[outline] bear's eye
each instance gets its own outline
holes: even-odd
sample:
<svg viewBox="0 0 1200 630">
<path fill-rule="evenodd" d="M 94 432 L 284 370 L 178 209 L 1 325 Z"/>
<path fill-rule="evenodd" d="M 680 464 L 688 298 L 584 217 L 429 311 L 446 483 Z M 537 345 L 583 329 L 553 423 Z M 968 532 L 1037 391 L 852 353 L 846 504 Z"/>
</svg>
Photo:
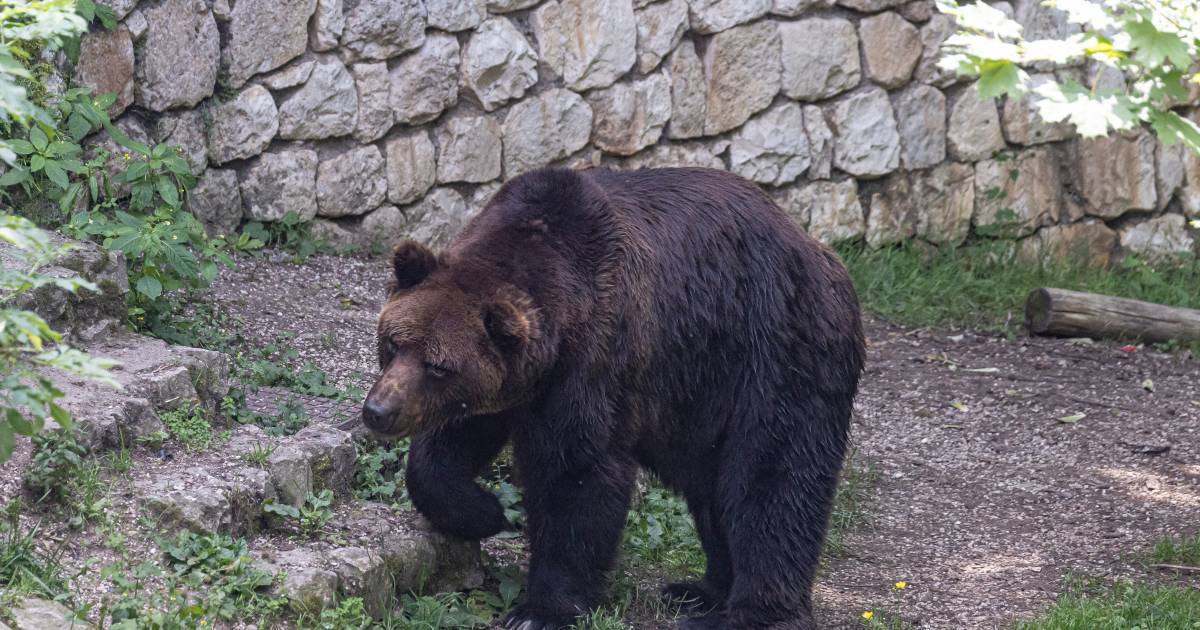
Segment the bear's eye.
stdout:
<svg viewBox="0 0 1200 630">
<path fill-rule="evenodd" d="M 425 363 L 425 371 L 426 375 L 433 379 L 438 380 L 446 378 L 450 372 L 445 368 L 429 363 Z"/>
</svg>

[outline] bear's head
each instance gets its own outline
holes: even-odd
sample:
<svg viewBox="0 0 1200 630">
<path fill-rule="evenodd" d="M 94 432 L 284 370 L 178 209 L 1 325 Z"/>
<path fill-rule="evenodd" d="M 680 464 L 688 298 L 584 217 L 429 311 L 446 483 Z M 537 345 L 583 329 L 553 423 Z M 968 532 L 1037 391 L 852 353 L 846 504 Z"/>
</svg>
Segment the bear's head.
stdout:
<svg viewBox="0 0 1200 630">
<path fill-rule="evenodd" d="M 363 423 L 377 435 L 393 438 L 431 430 L 457 419 L 500 412 L 520 403 L 539 367 L 532 351 L 542 334 L 539 314 L 528 295 L 513 285 L 474 274 L 460 273 L 421 244 L 407 240 L 393 249 L 394 280 L 378 321 L 377 338 L 381 375 L 367 396 L 363 408 Z"/>
</svg>

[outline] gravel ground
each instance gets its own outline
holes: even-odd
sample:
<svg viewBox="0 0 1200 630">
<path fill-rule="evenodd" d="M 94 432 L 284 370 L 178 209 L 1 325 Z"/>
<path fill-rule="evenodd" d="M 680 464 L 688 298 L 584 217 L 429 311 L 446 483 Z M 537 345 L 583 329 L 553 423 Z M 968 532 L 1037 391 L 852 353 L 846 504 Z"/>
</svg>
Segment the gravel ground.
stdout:
<svg viewBox="0 0 1200 630">
<path fill-rule="evenodd" d="M 870 360 L 856 408 L 854 440 L 859 455 L 879 473 L 870 501 L 871 519 L 848 538 L 846 556 L 832 560 L 815 591 L 823 628 L 859 628 L 863 610 L 895 611 L 922 629 L 1003 628 L 1052 604 L 1066 575 L 1147 577 L 1144 554 L 1159 536 L 1197 533 L 1200 522 L 1200 362 L 1138 348 L 1128 352 L 1111 343 L 1085 345 L 1053 339 L 1007 339 L 968 332 L 906 329 L 869 321 Z M 302 361 L 313 361 L 339 384 L 369 388 L 375 371 L 374 328 L 390 270 L 384 260 L 318 256 L 298 265 L 282 259 L 242 259 L 238 270 L 225 270 L 211 296 L 230 311 L 251 348 L 272 342 L 280 331 L 291 331 Z M 68 565 L 109 560 L 97 533 L 88 533 L 75 544 Z M 15 460 L 0 468 L 0 494 L 16 493 L 18 472 L 28 459 L 27 441 L 22 441 Z M 126 558 L 152 553 L 151 540 L 133 536 L 126 546 Z M 120 519 L 137 519 L 118 488 L 111 507 Z M 163 465 L 143 455 L 135 462 L 136 478 L 151 473 Z M 487 547 L 512 557 L 514 543 L 500 540 Z M 631 628 L 668 627 L 659 622 L 634 618 Z M 89 588 L 102 588 L 97 579 L 83 579 Z M 892 587 L 899 579 L 909 584 L 902 592 Z"/>
</svg>

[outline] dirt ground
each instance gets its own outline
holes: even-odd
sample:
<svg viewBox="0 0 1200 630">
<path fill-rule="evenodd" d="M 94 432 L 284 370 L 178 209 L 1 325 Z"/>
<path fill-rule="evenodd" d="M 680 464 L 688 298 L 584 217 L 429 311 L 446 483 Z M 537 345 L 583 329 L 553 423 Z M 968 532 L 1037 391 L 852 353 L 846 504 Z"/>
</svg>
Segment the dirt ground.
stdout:
<svg viewBox="0 0 1200 630">
<path fill-rule="evenodd" d="M 948 330 L 914 330 L 868 321 L 870 360 L 856 408 L 854 446 L 879 474 L 872 492 L 870 522 L 850 537 L 847 556 L 834 561 L 815 592 L 825 627 L 860 627 L 863 610 L 890 610 L 925 629 L 1002 628 L 1050 605 L 1061 590 L 1064 575 L 1145 576 L 1144 555 L 1158 536 L 1196 533 L 1200 527 L 1200 362 L 1147 349 L 1068 340 L 1000 337 Z M 303 265 L 251 263 L 224 275 L 215 292 L 263 343 L 279 329 L 293 330 L 302 355 L 343 380 L 369 379 L 374 370 L 374 325 L 389 270 L 385 261 L 318 257 Z M 892 586 L 901 579 L 909 584 L 902 592 Z"/>
</svg>

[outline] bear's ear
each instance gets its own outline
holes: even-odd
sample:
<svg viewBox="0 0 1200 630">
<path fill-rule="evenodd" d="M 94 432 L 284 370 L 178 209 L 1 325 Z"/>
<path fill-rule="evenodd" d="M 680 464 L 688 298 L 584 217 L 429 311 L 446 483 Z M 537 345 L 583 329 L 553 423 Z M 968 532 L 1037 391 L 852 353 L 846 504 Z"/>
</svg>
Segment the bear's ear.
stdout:
<svg viewBox="0 0 1200 630">
<path fill-rule="evenodd" d="M 506 349 L 517 349 L 540 336 L 540 320 L 537 310 L 528 296 L 521 292 L 513 291 L 504 291 L 498 293 L 489 304 L 485 306 L 483 314 L 485 328 L 490 338 L 500 347 Z"/>
<path fill-rule="evenodd" d="M 393 254 L 394 283 L 392 287 L 392 291 L 404 290 L 420 284 L 437 266 L 436 256 L 427 247 L 413 240 L 405 240 L 395 246 Z"/>
</svg>

